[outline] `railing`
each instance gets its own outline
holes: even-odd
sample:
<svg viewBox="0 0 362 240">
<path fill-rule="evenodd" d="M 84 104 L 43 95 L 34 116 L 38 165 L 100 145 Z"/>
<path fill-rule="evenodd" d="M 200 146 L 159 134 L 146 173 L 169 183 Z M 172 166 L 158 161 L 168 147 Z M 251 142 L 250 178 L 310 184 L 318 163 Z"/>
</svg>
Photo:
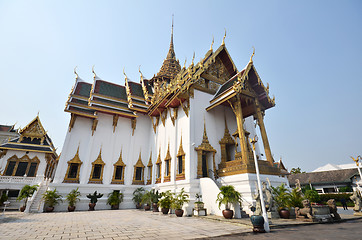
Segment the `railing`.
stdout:
<svg viewBox="0 0 362 240">
<path fill-rule="evenodd" d="M 18 183 L 35 184 L 39 184 L 43 179 L 43 177 L 42 176 L 38 177 L 28 177 L 10 176 L 0 176 L 0 183 Z"/>
</svg>

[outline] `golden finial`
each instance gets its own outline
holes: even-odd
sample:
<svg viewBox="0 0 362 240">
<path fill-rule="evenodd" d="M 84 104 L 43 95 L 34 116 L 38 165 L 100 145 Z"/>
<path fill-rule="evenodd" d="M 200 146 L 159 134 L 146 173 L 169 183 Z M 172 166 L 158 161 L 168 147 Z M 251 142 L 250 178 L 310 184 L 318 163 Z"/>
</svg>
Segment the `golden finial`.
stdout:
<svg viewBox="0 0 362 240">
<path fill-rule="evenodd" d="M 77 67 L 77 65 L 74 69 L 74 74 L 76 75 L 76 79 L 80 78 L 79 77 L 76 71 Z"/>
<path fill-rule="evenodd" d="M 194 51 L 192 61 L 191 65 L 194 65 L 195 53 Z"/>
<path fill-rule="evenodd" d="M 210 50 L 213 50 L 214 38 L 214 37 L 213 35 L 212 42 L 210 48 Z"/>
<path fill-rule="evenodd" d="M 128 78 L 125 72 L 125 68 L 123 68 L 123 73 L 125 77 L 125 80 L 127 83 L 128 79 Z"/>
<path fill-rule="evenodd" d="M 226 29 L 225 27 L 225 32 L 222 42 L 223 47 L 225 44 L 226 33 Z"/>
<path fill-rule="evenodd" d="M 257 134 L 256 136 L 255 134 L 254 138 L 249 138 L 249 140 L 253 146 L 253 150 L 255 151 L 255 144 L 258 140 Z"/>
<path fill-rule="evenodd" d="M 359 166 L 359 162 L 358 162 L 360 158 L 360 156 L 357 156 L 357 158 L 355 158 L 351 156 L 350 156 L 356 164 L 358 166 Z"/>
<path fill-rule="evenodd" d="M 142 82 L 143 80 L 143 75 L 140 69 L 141 64 L 140 66 L 139 64 L 139 71 L 141 79 Z"/>
<path fill-rule="evenodd" d="M 253 61 L 252 59 L 255 54 L 255 47 L 253 45 L 252 49 L 253 47 L 253 52 L 250 58 L 250 62 L 254 62 Z"/>
<path fill-rule="evenodd" d="M 185 68 L 187 60 L 186 56 L 185 58 L 184 64 L 183 68 Z"/>
</svg>

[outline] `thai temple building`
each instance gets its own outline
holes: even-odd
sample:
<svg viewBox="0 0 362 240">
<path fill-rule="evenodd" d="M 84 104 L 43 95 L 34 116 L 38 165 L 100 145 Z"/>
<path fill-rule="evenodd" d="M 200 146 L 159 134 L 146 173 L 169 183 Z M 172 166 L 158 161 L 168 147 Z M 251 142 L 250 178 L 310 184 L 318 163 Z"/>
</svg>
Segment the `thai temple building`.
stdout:
<svg viewBox="0 0 362 240">
<path fill-rule="evenodd" d="M 222 214 L 215 202 L 220 186 L 232 184 L 244 197 L 243 207 L 246 212 L 253 201 L 252 196 L 256 188 L 256 172 L 253 154 L 249 139 L 255 137 L 257 125 L 261 134 L 256 151 L 262 180 L 269 179 L 272 185 L 288 182 L 285 176 L 286 170 L 281 162 L 274 162 L 263 118 L 266 110 L 275 106 L 275 100 L 269 96 L 269 87 L 263 83 L 255 68 L 252 55 L 249 62 L 240 71 L 235 65 L 225 45 L 225 36 L 220 47 L 214 50 L 212 45 L 201 60 L 182 67 L 176 57 L 174 49 L 172 28 L 171 41 L 167 55 L 159 71 L 151 78 L 145 78 L 140 71 L 140 82 L 130 81 L 125 73 L 125 85 L 107 81 L 97 76 L 93 68 L 94 77 L 93 81 L 87 82 L 81 79 L 75 71 L 76 79 L 64 109 L 70 114 L 70 123 L 53 181 L 49 186 L 52 189 L 56 188 L 64 198 L 72 189 L 78 188 L 82 195 L 81 201 L 77 203 L 77 210 L 87 210 L 89 201 L 85 195 L 96 191 L 105 195 L 97 203 L 97 209 L 110 209 L 106 204 L 107 195 L 115 190 L 121 191 L 125 197 L 119 208 L 135 208 L 132 198 L 134 190 L 139 187 L 164 191 L 179 192 L 183 187 L 190 196 L 190 203 L 184 207 L 187 214 L 191 214 L 196 193 L 201 194 L 209 214 Z M 66 201 L 56 207 L 54 211 L 66 211 Z"/>
<path fill-rule="evenodd" d="M 36 195 L 28 202 L 26 211 L 38 212 L 42 212 L 43 208 L 42 195 L 48 188 L 50 180 L 54 178 L 55 171 L 57 166 L 58 158 L 55 147 L 43 126 L 40 119 L 38 115 L 26 126 L 18 131 L 13 132 L 14 126 L 11 128 L 2 127 L 9 137 L 4 143 L 0 144 L 0 194 L 5 193 L 7 194 L 11 203 L 9 207 L 13 209 L 19 208 L 23 202 L 15 201 L 20 191 L 26 185 L 38 185 L 39 187 Z"/>
</svg>

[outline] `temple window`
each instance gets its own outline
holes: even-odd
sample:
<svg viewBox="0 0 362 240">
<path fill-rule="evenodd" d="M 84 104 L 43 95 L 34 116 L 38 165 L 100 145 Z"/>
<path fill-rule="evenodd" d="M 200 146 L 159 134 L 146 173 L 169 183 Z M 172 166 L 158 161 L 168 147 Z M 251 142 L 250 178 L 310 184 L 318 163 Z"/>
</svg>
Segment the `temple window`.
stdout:
<svg viewBox="0 0 362 240">
<path fill-rule="evenodd" d="M 185 178 L 185 153 L 183 149 L 182 142 L 182 136 L 181 138 L 180 145 L 178 150 L 177 157 L 177 169 L 176 180 L 184 180 Z"/>
<path fill-rule="evenodd" d="M 114 170 L 111 184 L 124 184 L 124 173 L 126 165 L 124 163 L 122 159 L 122 150 L 121 152 L 118 161 L 112 166 L 114 166 Z"/>
<path fill-rule="evenodd" d="M 142 164 L 141 154 L 140 152 L 139 157 L 139 159 L 138 160 L 134 166 L 134 169 L 133 180 L 132 184 L 137 185 L 144 185 L 144 169 L 145 167 L 143 163 Z"/>
<path fill-rule="evenodd" d="M 165 164 L 165 169 L 164 182 L 169 182 L 171 178 L 170 167 L 171 161 L 171 157 L 169 149 L 169 145 L 168 143 L 168 148 L 165 159 L 164 158 Z"/>
<path fill-rule="evenodd" d="M 5 174 L 7 176 L 12 176 L 13 174 L 16 163 L 15 161 L 9 161 L 8 164 Z"/>
<path fill-rule="evenodd" d="M 103 176 L 103 171 L 105 163 L 103 162 L 101 154 L 102 149 L 101 148 L 99 154 L 97 158 L 93 163 L 92 161 L 92 168 L 90 177 L 88 183 L 93 183 L 102 184 Z"/>
<path fill-rule="evenodd" d="M 67 172 L 63 181 L 63 183 L 79 183 L 79 178 L 80 168 L 82 164 L 82 163 L 79 156 L 79 147 L 78 145 L 77 151 L 75 155 L 72 159 L 67 162 L 68 164 Z M 50 167 L 49 165 L 49 170 L 47 171 L 50 171 Z"/>
<path fill-rule="evenodd" d="M 140 181 L 142 180 L 142 172 L 143 168 L 141 167 L 136 167 L 136 173 L 135 180 Z"/>
<path fill-rule="evenodd" d="M 20 177 L 26 176 L 31 177 L 35 177 L 37 170 L 38 165 L 40 161 L 36 156 L 32 159 L 30 159 L 28 155 L 25 155 L 19 159 L 16 155 L 15 155 L 8 159 L 8 161 L 4 175 L 9 176 L 22 176 Z"/>
<path fill-rule="evenodd" d="M 76 178 L 78 172 L 79 164 L 77 163 L 71 163 L 69 172 L 68 177 L 69 178 Z"/>
</svg>

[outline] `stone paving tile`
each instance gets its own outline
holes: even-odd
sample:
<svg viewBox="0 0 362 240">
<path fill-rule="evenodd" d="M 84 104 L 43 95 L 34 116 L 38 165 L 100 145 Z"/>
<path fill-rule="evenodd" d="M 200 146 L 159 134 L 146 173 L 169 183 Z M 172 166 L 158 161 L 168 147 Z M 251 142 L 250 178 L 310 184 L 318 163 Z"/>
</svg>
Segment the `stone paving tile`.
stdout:
<svg viewBox="0 0 362 240">
<path fill-rule="evenodd" d="M 112 211 L 108 211 L 80 212 L 74 212 L 70 213 L 66 212 L 50 213 L 28 214 L 17 212 L 7 212 L 5 216 L 0 218 L 0 239 L 85 239 L 87 240 L 98 239 L 190 239 L 220 236 L 225 234 L 236 233 L 250 232 L 252 228 L 218 221 L 212 221 L 204 219 L 192 217 L 186 217 L 178 218 L 173 215 L 164 215 L 161 213 L 146 212 L 138 210 L 120 210 Z"/>
</svg>

